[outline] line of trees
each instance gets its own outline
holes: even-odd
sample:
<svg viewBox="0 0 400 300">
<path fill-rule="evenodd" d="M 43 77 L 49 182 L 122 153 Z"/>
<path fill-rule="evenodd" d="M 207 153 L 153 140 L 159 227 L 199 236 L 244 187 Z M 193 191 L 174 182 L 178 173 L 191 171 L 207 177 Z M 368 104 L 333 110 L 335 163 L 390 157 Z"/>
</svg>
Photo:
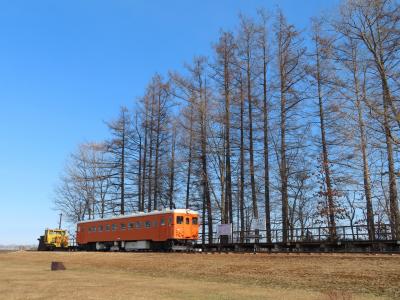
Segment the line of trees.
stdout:
<svg viewBox="0 0 400 300">
<path fill-rule="evenodd" d="M 122 107 L 118 118 L 108 123 L 110 138 L 105 141 L 81 144 L 71 157 L 56 189 L 55 205 L 72 221 L 105 217 L 112 215 L 179 207 L 201 211 L 203 240 L 212 239 L 216 223 L 232 223 L 242 238 L 248 229 L 265 229 L 268 242 L 272 240 L 272 230 L 282 229 L 282 241 L 289 241 L 298 227 L 305 236 L 307 226 L 326 225 L 332 238 L 338 236 L 337 225 L 367 224 L 369 238 L 373 240 L 382 224 L 389 223 L 392 239 L 400 239 L 400 221 L 397 180 L 399 175 L 400 85 L 400 6 L 395 0 L 347 0 L 342 3 L 334 17 L 329 19 L 311 19 L 309 30 L 303 32 L 288 22 L 281 10 L 272 13 L 260 10 L 255 18 L 240 15 L 238 31 L 221 31 L 213 47 L 213 54 L 209 57 L 196 57 L 179 72 L 171 72 L 165 76 L 154 74 L 144 93 L 131 109 Z"/>
</svg>

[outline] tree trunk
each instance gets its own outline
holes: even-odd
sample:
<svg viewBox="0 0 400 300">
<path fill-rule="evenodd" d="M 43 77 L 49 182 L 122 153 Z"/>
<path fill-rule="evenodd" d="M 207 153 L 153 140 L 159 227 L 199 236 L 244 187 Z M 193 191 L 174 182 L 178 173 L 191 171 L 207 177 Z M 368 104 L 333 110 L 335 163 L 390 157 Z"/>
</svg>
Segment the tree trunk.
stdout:
<svg viewBox="0 0 400 300">
<path fill-rule="evenodd" d="M 151 111 L 150 124 L 150 128 L 149 148 L 150 146 L 149 153 L 149 160 L 148 181 L 148 203 L 147 208 L 148 212 L 152 211 L 152 196 L 151 198 L 152 192 L 152 180 L 153 182 L 152 173 L 152 164 L 153 156 L 152 158 L 153 142 L 153 132 L 154 112 L 154 97 L 155 97 L 154 93 L 154 89 L 153 88 L 152 96 Z"/>
<path fill-rule="evenodd" d="M 189 145 L 188 164 L 187 174 L 186 189 L 186 202 L 185 200 L 186 205 L 185 206 L 187 210 L 190 206 L 189 198 L 190 194 L 191 179 L 192 167 L 192 158 L 193 130 L 193 104 L 191 104 L 190 115 L 190 120 Z"/>
<path fill-rule="evenodd" d="M 169 205 L 170 209 L 173 209 L 175 205 L 174 204 L 173 198 L 174 196 L 174 188 L 175 168 L 175 154 L 176 134 L 176 129 L 174 124 L 174 126 L 172 140 L 171 158 L 170 167 L 170 171 L 169 194 Z"/>
<path fill-rule="evenodd" d="M 124 112 L 122 134 L 121 163 L 121 180 L 120 184 L 121 192 L 120 196 L 121 200 L 120 207 L 121 212 L 120 210 L 121 215 L 124 215 L 125 211 L 125 146 L 126 140 L 125 142 L 126 134 L 125 130 L 126 132 L 125 123 L 126 125 L 125 118 L 125 114 Z"/>
<path fill-rule="evenodd" d="M 288 238 L 289 221 L 288 212 L 288 183 L 287 172 L 286 149 L 286 79 L 283 44 L 282 37 L 282 28 L 278 33 L 279 61 L 280 83 L 280 143 L 281 141 L 280 150 L 280 168 L 281 190 L 282 214 L 282 242 L 287 244 Z"/>
<path fill-rule="evenodd" d="M 240 242 L 244 241 L 245 220 L 244 209 L 244 154 L 244 103 L 243 82 L 241 74 L 240 77 Z"/>
<path fill-rule="evenodd" d="M 371 241 L 375 239 L 375 235 L 374 216 L 373 211 L 371 189 L 371 185 L 368 162 L 367 151 L 367 141 L 365 131 L 365 124 L 363 118 L 360 93 L 360 87 L 358 77 L 357 51 L 356 47 L 351 40 L 352 50 L 352 68 L 355 92 L 356 107 L 358 115 L 358 124 L 360 135 L 360 146 L 362 155 L 363 169 L 363 179 L 365 196 L 366 200 L 367 218 L 367 224 L 369 239 Z M 366 87 L 365 78 L 364 76 L 363 93 L 363 97 L 366 97 Z"/>
<path fill-rule="evenodd" d="M 225 186 L 226 190 L 225 195 L 225 200 L 224 223 L 232 223 L 232 189 L 231 166 L 231 158 L 230 135 L 230 86 L 229 88 L 230 83 L 230 79 L 229 68 L 227 58 L 225 58 L 224 69 L 224 74 L 225 106 L 225 144 L 226 148 L 225 159 L 225 163 L 226 167 L 225 168 L 226 174 L 225 179 L 226 181 Z"/>
<path fill-rule="evenodd" d="M 142 205 L 141 197 L 142 193 L 141 188 L 142 190 L 142 151 L 142 139 L 140 135 L 139 137 L 139 151 L 138 166 L 139 170 L 138 168 L 138 209 L 139 211 L 143 211 L 141 204 Z"/>
<path fill-rule="evenodd" d="M 319 38 L 318 35 L 315 39 L 316 45 L 316 71 L 318 95 L 319 111 L 320 125 L 321 139 L 323 159 L 323 167 L 324 171 L 327 194 L 328 205 L 329 221 L 329 228 L 331 240 L 336 238 L 336 229 L 335 210 L 335 206 L 333 198 L 333 193 L 330 174 L 329 159 L 327 146 L 326 139 L 325 122 L 324 111 L 322 100 L 322 90 L 320 74 L 320 59 Z"/>
<path fill-rule="evenodd" d="M 146 176 L 146 172 L 147 160 L 146 162 L 148 148 L 147 150 L 148 144 L 148 99 L 146 96 L 145 105 L 145 116 L 146 114 L 144 128 L 145 130 L 144 135 L 143 164 L 142 180 L 141 183 L 142 184 L 141 191 L 141 198 L 140 211 L 144 212 L 145 206 L 145 188 Z"/>
<path fill-rule="evenodd" d="M 202 120 L 201 124 L 202 128 L 201 141 L 202 155 L 202 166 L 204 186 L 203 192 L 204 191 L 205 202 L 207 210 L 208 220 L 208 237 L 210 244 L 213 240 L 213 227 L 212 212 L 210 192 L 209 184 L 209 180 L 207 168 L 207 120 L 206 116 L 207 110 L 207 91 L 205 86 L 204 89 L 200 85 L 200 90 L 204 93 L 203 98 L 204 96 L 204 103 L 203 107 L 204 109 L 202 113 Z"/>
<path fill-rule="evenodd" d="M 160 135 L 161 103 L 161 87 L 158 87 L 158 94 L 157 115 L 157 119 L 156 140 L 155 158 L 154 183 L 154 195 L 153 200 L 154 202 L 153 209 L 156 210 L 158 209 L 158 205 L 159 185 L 159 157 L 160 139 Z"/>
<path fill-rule="evenodd" d="M 251 57 L 250 50 L 248 45 L 247 52 L 247 69 L 246 67 L 247 75 L 247 93 L 248 103 L 249 125 L 249 136 L 250 168 L 250 172 L 251 186 L 252 194 L 253 216 L 257 220 L 259 217 L 255 184 L 254 157 L 253 134 L 253 122 L 252 101 L 252 97 L 251 74 L 250 63 Z"/>
<path fill-rule="evenodd" d="M 270 212 L 270 198 L 269 175 L 269 153 L 268 130 L 268 114 L 267 91 L 267 52 L 265 42 L 265 38 L 264 36 L 262 49 L 263 51 L 263 128 L 263 132 L 264 152 L 263 150 L 264 158 L 264 192 L 265 214 L 265 218 L 266 232 L 267 242 L 271 244 L 271 235 Z"/>
<path fill-rule="evenodd" d="M 225 187 L 226 185 L 226 181 L 225 177 L 226 173 L 225 168 L 226 155 L 225 150 L 225 132 L 224 130 L 220 136 L 224 136 L 224 146 L 221 152 L 218 156 L 219 171 L 220 177 L 221 203 L 220 208 L 220 214 L 221 220 L 219 221 L 223 224 L 227 222 L 228 216 L 228 211 L 226 202 L 227 198 L 225 193 L 226 191 Z"/>
<path fill-rule="evenodd" d="M 203 197 L 203 223 L 205 222 L 205 211 L 207 211 L 208 222 L 208 238 L 210 244 L 213 238 L 212 225 L 212 215 L 210 195 L 207 169 L 207 165 L 206 132 L 205 124 L 202 124 L 201 135 L 201 151 L 202 173 Z M 203 232 L 203 236 L 205 236 L 205 225 L 203 224 Z M 204 122 L 204 119 L 201 121 Z"/>
<path fill-rule="evenodd" d="M 397 188 L 395 171 L 394 166 L 394 162 L 392 140 L 392 134 L 389 126 L 388 107 L 389 102 L 390 94 L 386 79 L 382 74 L 381 77 L 383 93 L 384 117 L 384 123 L 385 137 L 387 149 L 388 164 L 389 180 L 389 191 L 390 213 L 390 222 L 392 233 L 392 239 L 400 239 L 400 220 L 398 204 L 397 199 Z"/>
<path fill-rule="evenodd" d="M 288 216 L 288 182 L 287 173 L 286 150 L 286 101 L 285 94 L 281 93 L 280 129 L 281 133 L 281 144 L 280 151 L 281 157 L 280 166 L 281 188 L 282 213 L 282 242 L 285 243 L 288 241 L 289 217 Z M 283 82 L 281 78 L 281 91 L 285 90 L 284 89 Z"/>
</svg>

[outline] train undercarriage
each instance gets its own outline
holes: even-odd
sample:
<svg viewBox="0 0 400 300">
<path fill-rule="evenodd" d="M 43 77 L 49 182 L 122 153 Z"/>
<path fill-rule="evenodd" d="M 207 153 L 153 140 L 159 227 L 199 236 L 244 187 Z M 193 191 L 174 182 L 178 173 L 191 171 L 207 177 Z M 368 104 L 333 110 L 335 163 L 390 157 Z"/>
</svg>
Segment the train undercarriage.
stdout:
<svg viewBox="0 0 400 300">
<path fill-rule="evenodd" d="M 110 241 L 94 242 L 86 244 L 78 245 L 76 250 L 93 251 L 124 251 L 128 252 L 133 251 L 194 251 L 194 241 L 190 240 L 174 240 L 160 241 L 142 240 L 140 241 Z"/>
<path fill-rule="evenodd" d="M 283 253 L 396 253 L 400 254 L 400 241 L 390 240 L 386 241 L 373 242 L 369 241 L 359 241 L 355 242 L 351 241 L 334 242 L 324 241 L 307 242 L 275 243 L 255 243 L 257 242 L 243 243 L 238 242 L 232 243 L 208 243 L 203 245 L 200 243 L 194 245 L 194 248 L 206 252 L 246 252 Z"/>
</svg>

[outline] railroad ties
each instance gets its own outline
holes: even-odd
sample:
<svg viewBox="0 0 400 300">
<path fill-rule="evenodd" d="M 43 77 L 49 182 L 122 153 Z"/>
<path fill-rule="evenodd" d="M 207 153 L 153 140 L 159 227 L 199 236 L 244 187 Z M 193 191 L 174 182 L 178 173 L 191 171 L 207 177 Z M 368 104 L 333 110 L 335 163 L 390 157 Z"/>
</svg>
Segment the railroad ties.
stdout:
<svg viewBox="0 0 400 300">
<path fill-rule="evenodd" d="M 400 241 L 369 242 L 367 241 L 362 243 L 344 242 L 320 242 L 306 243 L 302 242 L 288 243 L 230 243 L 222 244 L 218 243 L 206 244 L 203 245 L 200 243 L 194 245 L 196 252 L 236 252 L 259 253 L 396 253 L 400 254 Z"/>
</svg>

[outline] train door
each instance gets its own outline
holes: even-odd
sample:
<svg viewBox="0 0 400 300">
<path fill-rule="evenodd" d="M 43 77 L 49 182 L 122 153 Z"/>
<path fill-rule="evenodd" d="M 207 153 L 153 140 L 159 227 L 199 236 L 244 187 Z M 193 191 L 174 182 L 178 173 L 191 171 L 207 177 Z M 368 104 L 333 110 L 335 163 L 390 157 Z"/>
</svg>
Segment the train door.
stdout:
<svg viewBox="0 0 400 300">
<path fill-rule="evenodd" d="M 184 237 L 187 238 L 191 238 L 192 232 L 191 216 L 189 215 L 185 215 L 184 218 Z"/>
<path fill-rule="evenodd" d="M 82 224 L 78 224 L 77 227 L 77 243 L 82 244 L 86 244 L 87 242 L 85 226 Z"/>
<path fill-rule="evenodd" d="M 191 235 L 192 239 L 194 236 L 195 238 L 198 237 L 198 227 L 199 229 L 198 220 L 198 216 L 196 215 L 194 216 L 192 216 L 191 229 Z"/>
</svg>

